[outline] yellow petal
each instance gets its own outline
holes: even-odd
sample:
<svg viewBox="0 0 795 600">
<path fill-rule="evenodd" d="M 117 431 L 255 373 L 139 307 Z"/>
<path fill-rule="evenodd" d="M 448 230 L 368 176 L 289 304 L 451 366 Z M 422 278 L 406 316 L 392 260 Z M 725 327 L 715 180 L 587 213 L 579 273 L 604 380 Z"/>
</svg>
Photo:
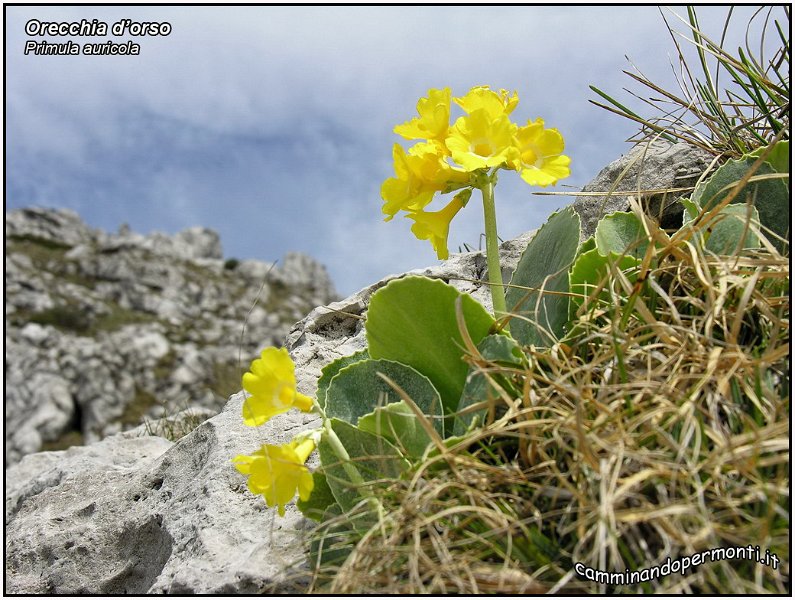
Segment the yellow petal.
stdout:
<svg viewBox="0 0 795 600">
<path fill-rule="evenodd" d="M 417 239 L 426 239 L 430 241 L 440 260 L 448 259 L 449 255 L 447 244 L 450 223 L 466 202 L 472 190 L 467 190 L 456 195 L 451 202 L 441 210 L 436 212 L 426 212 L 420 211 L 411 213 L 405 216 L 415 221 L 411 228 Z"/>
<path fill-rule="evenodd" d="M 314 400 L 312 398 L 300 393 L 296 392 L 295 397 L 293 401 L 293 405 L 300 410 L 304 412 L 310 412 L 314 404 Z"/>
<path fill-rule="evenodd" d="M 395 127 L 394 132 L 407 139 L 438 139 L 443 140 L 449 125 L 450 102 L 451 92 L 450 87 L 441 89 L 430 89 L 427 96 L 420 99 L 417 104 L 417 111 L 420 116 Z"/>
<path fill-rule="evenodd" d="M 514 91 L 512 96 L 507 90 L 502 89 L 499 94 L 493 91 L 487 86 L 475 86 L 466 95 L 460 98 L 456 98 L 455 102 L 464 109 L 464 111 L 470 114 L 478 110 L 485 110 L 491 119 L 495 119 L 503 115 L 509 115 L 514 109 L 518 103 L 518 94 Z"/>
<path fill-rule="evenodd" d="M 291 501 L 297 492 L 301 498 L 308 499 L 314 485 L 312 476 L 304 462 L 315 446 L 312 438 L 306 438 L 299 442 L 295 440 L 283 445 L 264 445 L 251 456 L 240 455 L 235 458 L 237 469 L 249 475 L 247 484 L 251 492 L 263 496 L 268 506 L 277 507 L 280 515 L 284 515 L 285 505 Z"/>
<path fill-rule="evenodd" d="M 247 475 L 250 474 L 251 463 L 254 459 L 250 456 L 246 455 L 238 455 L 232 460 L 236 468 L 239 472 Z"/>
<path fill-rule="evenodd" d="M 244 422 L 250 426 L 257 426 L 266 422 L 275 415 L 285 412 L 294 406 L 305 411 L 311 410 L 313 403 L 312 399 L 296 391 L 295 366 L 286 349 L 270 347 L 262 351 L 260 358 L 253 361 L 250 370 L 243 375 L 242 381 L 243 389 L 251 395 L 244 400 L 242 410 Z"/>
<path fill-rule="evenodd" d="M 535 166 L 526 168 L 521 171 L 521 175 L 524 180 L 531 185 L 537 185 L 543 187 L 550 185 L 554 185 L 559 180 L 570 176 L 570 157 L 563 155 L 546 159 L 541 169 Z"/>
<path fill-rule="evenodd" d="M 514 140 L 519 153 L 518 159 L 514 160 L 511 167 L 521 171 L 521 177 L 529 184 L 544 187 L 555 184 L 559 180 L 570 175 L 570 158 L 562 154 L 565 147 L 564 138 L 557 129 L 545 129 L 543 119 L 537 119 L 533 121 L 528 121 L 527 125 L 518 129 Z"/>
<path fill-rule="evenodd" d="M 502 114 L 494 120 L 486 109 L 479 109 L 466 116 L 459 117 L 446 140 L 446 144 L 451 153 L 453 160 L 467 171 L 471 171 L 503 165 L 512 160 L 517 152 L 513 137 L 516 127 L 506 115 Z"/>
</svg>

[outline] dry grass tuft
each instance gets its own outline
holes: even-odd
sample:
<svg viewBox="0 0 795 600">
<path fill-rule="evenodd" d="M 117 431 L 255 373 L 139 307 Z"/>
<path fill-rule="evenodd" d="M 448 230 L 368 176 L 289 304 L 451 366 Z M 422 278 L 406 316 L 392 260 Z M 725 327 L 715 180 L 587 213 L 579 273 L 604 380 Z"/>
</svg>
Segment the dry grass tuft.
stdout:
<svg viewBox="0 0 795 600">
<path fill-rule="evenodd" d="M 683 234 L 670 239 L 649 222 L 650 234 L 665 243 L 650 248 L 643 268 L 632 274 L 614 271 L 581 307 L 574 333 L 551 350 L 527 349 L 530 367 L 516 370 L 470 358 L 492 383 L 495 419 L 464 437 L 443 455 L 430 458 L 405 480 L 395 481 L 382 500 L 389 513 L 376 526 L 340 534 L 336 539 L 342 549 L 339 567 L 318 573 L 313 590 L 337 593 L 502 593 L 589 592 L 737 594 L 786 593 L 790 586 L 789 547 L 789 260 L 772 249 L 721 257 L 704 255 Z M 634 585 L 597 584 L 575 575 L 574 564 L 620 573 L 647 568 L 713 548 L 750 545 L 779 556 L 778 570 L 749 559 L 708 562 L 686 571 Z M 343 532 L 353 516 L 348 514 L 337 525 Z"/>
</svg>

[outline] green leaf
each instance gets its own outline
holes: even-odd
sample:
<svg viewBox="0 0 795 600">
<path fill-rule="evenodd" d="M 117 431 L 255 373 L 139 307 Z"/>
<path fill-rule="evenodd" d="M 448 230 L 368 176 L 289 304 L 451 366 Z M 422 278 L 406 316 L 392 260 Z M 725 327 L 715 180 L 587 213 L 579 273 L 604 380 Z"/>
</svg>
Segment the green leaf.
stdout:
<svg viewBox="0 0 795 600">
<path fill-rule="evenodd" d="M 478 349 L 485 360 L 508 366 L 522 366 L 522 354 L 518 343 L 507 335 L 489 335 L 480 342 Z M 483 373 L 472 367 L 467 380 L 456 413 L 460 414 L 463 410 L 475 404 L 498 397 L 498 391 L 494 389 L 493 381 L 499 382 L 501 378 L 494 375 L 491 380 Z M 481 423 L 486 413 L 485 408 L 458 416 L 454 421 L 453 436 L 460 436 L 470 429 L 473 423 Z"/>
<path fill-rule="evenodd" d="M 782 140 L 777 142 L 765 160 L 776 172 L 783 173 L 790 173 L 790 145 L 789 140 Z M 750 157 L 758 158 L 766 149 L 766 147 L 762 147 L 750 153 Z"/>
<path fill-rule="evenodd" d="M 361 430 L 347 422 L 334 418 L 329 421 L 331 427 L 348 453 L 352 464 L 366 483 L 386 478 L 396 479 L 410 466 L 397 449 L 384 438 Z M 337 502 L 344 511 L 350 511 L 363 500 L 358 484 L 352 482 L 341 460 L 334 451 L 327 438 L 328 434 L 324 433 L 318 446 L 323 471 L 327 479 L 328 484 Z"/>
<path fill-rule="evenodd" d="M 511 280 L 511 285 L 506 294 L 507 309 L 515 315 L 510 324 L 512 334 L 521 344 L 548 347 L 562 336 L 568 313 L 568 273 L 578 249 L 580 234 L 580 219 L 578 214 L 570 207 L 554 213 L 532 239 L 523 253 Z M 535 288 L 539 291 L 532 291 L 524 288 Z"/>
<path fill-rule="evenodd" d="M 328 508 L 337 502 L 327 482 L 326 476 L 319 469 L 313 473 L 314 487 L 308 500 L 304 501 L 299 498 L 296 503 L 299 510 L 308 518 L 320 522 L 323 518 L 324 514 Z"/>
<path fill-rule="evenodd" d="M 521 365 L 523 356 L 520 348 L 517 342 L 509 335 L 504 333 L 500 334 L 493 334 L 486 337 L 477 345 L 478 349 L 483 358 L 488 361 L 501 363 L 507 365 Z"/>
<path fill-rule="evenodd" d="M 406 457 L 422 458 L 426 449 L 432 442 L 431 437 L 422 424 L 412 408 L 407 405 L 405 401 L 397 402 L 378 408 L 370 414 L 360 417 L 358 425 L 361 430 L 367 432 L 384 437 L 398 448 Z M 441 414 L 429 415 L 429 423 L 441 425 Z"/>
<path fill-rule="evenodd" d="M 693 223 L 698 217 L 701 212 L 701 210 L 697 204 L 690 198 L 683 198 L 681 201 L 684 209 L 682 214 L 683 228 L 689 228 L 693 230 L 693 238 L 702 248 L 704 245 L 704 241 L 705 237 L 702 228 L 697 228 L 693 227 Z"/>
<path fill-rule="evenodd" d="M 321 371 L 321 375 L 318 380 L 317 401 L 321 408 L 325 409 L 327 389 L 335 375 L 342 369 L 352 364 L 365 359 L 369 357 L 367 349 L 356 352 L 351 355 L 342 357 L 335 360 L 324 367 Z"/>
<path fill-rule="evenodd" d="M 645 253 L 649 243 L 648 236 L 641 221 L 634 213 L 622 212 L 614 212 L 600 220 L 596 227 L 595 238 L 596 246 L 602 256 L 607 256 L 611 253 L 619 255 L 626 254 L 640 259 Z"/>
<path fill-rule="evenodd" d="M 577 256 L 583 253 L 593 249 L 596 247 L 596 243 L 594 237 L 590 236 L 579 245 L 577 252 Z"/>
<path fill-rule="evenodd" d="M 733 204 L 743 204 L 748 200 L 756 207 L 762 225 L 768 228 L 783 238 L 787 240 L 790 226 L 790 197 L 788 189 L 782 179 L 764 179 L 748 183 L 733 199 Z M 736 183 L 744 177 L 754 163 L 753 157 L 737 160 L 730 160 L 723 165 L 707 180 L 697 186 L 692 199 L 705 210 L 709 210 L 717 205 L 736 188 Z M 764 162 L 754 174 L 762 175 L 775 173 L 774 168 Z M 784 245 L 774 241 L 773 243 L 781 250 Z"/>
<path fill-rule="evenodd" d="M 336 503 L 329 506 L 324 512 L 320 520 L 322 524 L 312 534 L 310 545 L 310 554 L 311 566 L 317 571 L 322 567 L 341 566 L 350 554 L 361 534 L 356 531 L 361 528 L 347 520 L 341 507 Z"/>
<path fill-rule="evenodd" d="M 603 284 L 610 270 L 610 265 L 614 264 L 623 271 L 630 271 L 640 265 L 641 260 L 629 255 L 620 256 L 611 252 L 610 256 L 602 255 L 597 248 L 584 253 L 577 258 L 570 274 L 570 290 L 572 294 L 573 305 L 580 306 L 594 291 L 598 285 Z M 606 304 L 613 304 L 608 289 L 603 289 L 597 297 L 602 302 Z M 628 279 L 634 281 L 636 274 L 630 273 Z"/>
<path fill-rule="evenodd" d="M 332 380 L 327 392 L 326 401 L 326 414 L 330 417 L 335 417 L 355 425 L 360 417 L 372 412 L 375 408 L 400 401 L 401 397 L 378 373 L 384 374 L 400 387 L 418 406 L 427 415 L 440 415 L 442 409 L 439 394 L 429 379 L 409 366 L 394 361 L 384 360 L 366 359 L 343 368 Z M 435 424 L 441 433 L 442 423 L 440 419 L 436 419 Z"/>
<path fill-rule="evenodd" d="M 710 227 L 711 231 L 705 245 L 705 249 L 720 255 L 734 255 L 740 250 L 746 248 L 760 248 L 761 244 L 752 226 L 748 223 L 748 206 L 732 204 L 721 209 L 719 215 Z M 755 228 L 759 229 L 759 214 L 755 207 L 751 207 L 751 222 L 755 224 Z"/>
<path fill-rule="evenodd" d="M 683 213 L 683 226 L 688 224 L 695 220 L 699 216 L 700 212 L 699 206 L 693 200 L 689 198 L 684 198 L 680 200 L 684 208 Z"/>
<path fill-rule="evenodd" d="M 475 344 L 485 337 L 494 323 L 493 317 L 473 298 L 440 281 L 422 277 L 411 276 L 392 281 L 372 295 L 365 324 L 370 356 L 374 358 L 396 361 L 412 367 L 430 379 L 440 395 L 445 413 L 449 414 L 455 410 L 462 391 L 468 367 L 462 360 L 465 348 L 456 319 L 456 302 L 460 297 L 463 316 L 470 336 Z"/>
</svg>

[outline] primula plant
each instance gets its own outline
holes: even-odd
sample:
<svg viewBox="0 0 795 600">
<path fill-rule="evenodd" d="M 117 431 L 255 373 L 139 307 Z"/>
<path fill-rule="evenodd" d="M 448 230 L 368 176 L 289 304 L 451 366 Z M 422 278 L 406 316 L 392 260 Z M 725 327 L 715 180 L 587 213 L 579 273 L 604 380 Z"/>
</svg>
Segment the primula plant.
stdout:
<svg viewBox="0 0 795 600">
<path fill-rule="evenodd" d="M 466 428 L 466 422 L 453 416 L 474 402 L 474 395 L 484 382 L 476 378 L 467 383 L 468 366 L 460 357 L 465 341 L 481 345 L 484 354 L 520 364 L 518 344 L 505 333 L 500 336 L 494 318 L 478 303 L 444 283 L 423 278 L 409 278 L 393 282 L 372 297 L 366 323 L 369 350 L 328 365 L 319 383 L 317 400 L 297 392 L 293 364 L 285 349 L 266 348 L 243 377 L 243 388 L 248 394 L 243 406 L 244 423 L 256 427 L 293 408 L 320 414 L 323 426 L 282 446 L 266 445 L 252 455 L 240 455 L 234 459 L 237 469 L 248 477 L 248 488 L 284 515 L 285 505 L 298 494 L 301 508 L 318 517 L 333 504 L 346 509 L 361 498 L 378 510 L 378 502 L 368 485 L 377 473 L 404 471 L 410 460 L 421 459 L 427 450 Z M 517 94 L 480 85 L 454 101 L 466 113 L 450 125 L 451 89 L 432 89 L 417 104 L 419 116 L 394 128 L 405 139 L 420 140 L 406 153 L 398 143 L 393 148 L 396 177 L 385 180 L 382 189 L 386 221 L 402 210 L 415 222 L 411 229 L 418 238 L 430 240 L 440 258 L 448 258 L 447 238 L 450 221 L 467 204 L 474 188 L 481 190 L 485 218 L 489 272 L 495 314 L 507 315 L 498 254 L 494 191 L 498 170 L 515 170 L 530 185 L 548 186 L 569 175 L 570 159 L 562 154 L 565 140 L 557 130 L 545 128 L 541 118 L 518 127 L 509 117 L 519 102 Z M 538 272 L 533 265 L 518 270 L 517 285 L 536 284 L 551 271 Z M 445 194 L 457 192 L 444 208 L 435 212 L 425 211 L 437 193 Z M 312 476 L 304 463 L 317 445 L 323 467 Z M 574 216 L 566 213 L 566 223 L 572 225 Z M 483 412 L 470 415 L 475 421 Z"/>
<path fill-rule="evenodd" d="M 724 291 L 720 303 L 745 314 L 758 273 L 743 266 L 759 259 L 772 270 L 768 283 L 778 311 L 789 279 L 777 271 L 789 249 L 789 142 L 777 140 L 704 176 L 684 204 L 683 227 L 673 232 L 664 231 L 639 208 L 604 216 L 593 235 L 581 243 L 580 217 L 570 207 L 554 213 L 527 244 L 504 294 L 498 254 L 493 190 L 498 170 L 516 170 L 531 185 L 549 186 L 569 174 L 569 159 L 563 155 L 563 137 L 538 119 L 519 127 L 509 119 L 518 102 L 517 95 L 478 86 L 454 102 L 466 113 L 450 125 L 451 91 L 433 89 L 417 103 L 419 116 L 394 129 L 400 136 L 419 141 L 407 151 L 394 145 L 395 173 L 382 187 L 386 220 L 404 210 L 418 239 L 430 239 L 440 258 L 446 257 L 449 224 L 477 188 L 483 197 L 493 315 L 472 297 L 441 281 L 413 275 L 393 280 L 372 294 L 364 323 L 367 348 L 323 367 L 314 399 L 296 390 L 295 367 L 286 349 L 266 348 L 244 376 L 243 422 L 256 427 L 291 409 L 317 413 L 322 424 L 283 445 L 265 445 L 251 455 L 235 456 L 236 469 L 248 476 L 248 488 L 280 512 L 298 495 L 297 508 L 319 523 L 310 549 L 315 568 L 335 570 L 343 592 L 358 561 L 378 562 L 389 583 L 402 580 L 388 573 L 398 565 L 419 570 L 417 555 L 403 562 L 392 557 L 411 540 L 426 554 L 444 547 L 444 573 L 489 557 L 495 565 L 516 565 L 522 594 L 533 589 L 526 577 L 568 580 L 568 564 L 607 552 L 620 573 L 639 557 L 635 528 L 647 536 L 657 528 L 636 525 L 617 547 L 606 545 L 601 512 L 607 497 L 589 498 L 583 492 L 609 481 L 603 471 L 616 444 L 608 424 L 617 419 L 639 419 L 614 430 L 633 436 L 621 440 L 660 461 L 674 439 L 699 443 L 692 456 L 702 451 L 698 426 L 716 429 L 709 437 L 743 434 L 748 419 L 731 407 L 745 405 L 762 428 L 771 403 L 758 390 L 779 388 L 774 378 L 757 374 L 779 366 L 780 349 L 770 350 L 751 379 L 732 386 L 722 379 L 720 401 L 730 400 L 727 419 L 708 420 L 719 412 L 683 410 L 701 394 L 674 371 L 674 384 L 631 393 L 630 374 L 662 356 L 654 336 L 678 349 L 688 338 L 682 324 L 704 304 L 692 287 L 718 274 L 739 290 L 737 298 Z M 771 330 L 782 339 L 784 318 L 762 309 L 750 324 L 741 320 L 703 343 L 738 346 Z M 429 490 L 452 490 L 455 497 L 436 505 L 439 514 L 428 515 L 424 503 L 394 501 L 396 488 L 422 495 Z M 673 500 L 652 484 L 613 509 L 629 515 L 646 501 L 655 507 Z M 639 402 L 658 410 L 662 398 L 671 405 L 671 419 L 690 418 L 683 429 L 661 427 L 636 409 Z M 457 535 L 456 548 L 477 548 L 461 561 L 439 538 Z M 701 499 L 715 492 L 712 483 L 696 478 L 698 490 L 681 492 Z M 472 473 L 485 482 L 509 480 L 495 496 L 487 496 Z M 624 486 L 642 484 L 640 466 L 629 464 Z M 440 211 L 425 211 L 436 195 L 456 192 Z M 676 269 L 692 259 L 697 277 L 680 276 Z M 482 497 L 483 506 L 468 513 L 461 500 Z M 569 462 L 573 465 L 551 488 L 552 475 Z M 319 466 L 311 472 L 305 462 L 317 448 Z M 565 383 L 583 374 L 593 378 L 593 385 Z M 653 316 L 673 309 L 672 327 Z M 433 487 L 433 476 L 446 477 L 450 486 Z M 422 534 L 404 528 L 420 517 Z M 644 360 L 623 360 L 630 347 Z M 688 476 L 670 490 L 672 495 L 694 478 Z M 352 552 L 370 546 L 371 554 L 352 558 Z M 709 307 L 710 336 L 718 320 Z M 600 355 L 604 346 L 616 355 L 610 360 Z M 424 575 L 402 575 L 413 584 Z M 362 589 L 377 589 L 375 580 L 364 583 Z M 582 418 L 594 418 L 590 427 L 582 427 Z M 476 581 L 470 571 L 458 581 Z M 578 518 L 583 526 L 561 525 Z M 742 267 L 726 279 L 724 270 Z M 598 445 L 585 441 L 603 434 Z M 606 334 L 610 343 L 594 346 Z M 445 589 L 420 586 L 410 591 Z M 680 287 L 690 294 L 679 300 Z M 552 517 L 536 518 L 545 509 Z"/>
<path fill-rule="evenodd" d="M 564 140 L 558 130 L 545 128 L 543 119 L 529 120 L 521 127 L 509 118 L 519 103 L 518 95 L 503 89 L 498 93 L 485 86 L 473 87 L 466 95 L 452 99 L 465 113 L 451 124 L 451 88 L 430 89 L 427 96 L 419 100 L 417 106 L 418 117 L 394 128 L 394 132 L 408 140 L 419 140 L 407 152 L 397 142 L 393 149 L 395 177 L 386 180 L 380 189 L 384 202 L 382 210 L 388 222 L 401 210 L 413 221 L 412 231 L 418 238 L 430 241 L 440 260 L 448 258 L 448 235 L 450 222 L 469 202 L 473 189 L 479 189 L 482 194 L 489 277 L 495 314 L 502 317 L 507 313 L 499 265 L 498 242 L 494 193 L 498 170 L 516 170 L 529 185 L 547 187 L 570 175 L 570 159 L 563 154 Z M 438 212 L 425 210 L 437 194 L 447 194 L 458 191 Z"/>
</svg>

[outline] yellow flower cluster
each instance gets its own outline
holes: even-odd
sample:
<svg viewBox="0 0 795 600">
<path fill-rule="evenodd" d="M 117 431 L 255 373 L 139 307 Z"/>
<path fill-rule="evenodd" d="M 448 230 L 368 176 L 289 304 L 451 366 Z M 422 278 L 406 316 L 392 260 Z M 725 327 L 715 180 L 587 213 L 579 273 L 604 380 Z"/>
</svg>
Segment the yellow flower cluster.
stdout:
<svg viewBox="0 0 795 600">
<path fill-rule="evenodd" d="M 240 472 L 249 476 L 248 487 L 253 493 L 263 495 L 268 506 L 278 506 L 280 515 L 284 514 L 285 505 L 298 493 L 301 499 L 307 500 L 314 486 L 312 475 L 304 464 L 315 447 L 314 441 L 309 437 L 300 441 L 295 440 L 283 445 L 264 445 L 252 455 L 237 455 L 233 461 Z M 242 412 L 245 424 L 251 426 L 262 425 L 275 415 L 283 413 L 295 407 L 307 413 L 313 408 L 313 399 L 296 391 L 295 366 L 286 349 L 269 347 L 263 350 L 260 357 L 252 362 L 250 371 L 245 373 L 242 379 L 243 389 L 251 395 L 244 400 Z"/>
<path fill-rule="evenodd" d="M 420 239 L 430 240 L 440 259 L 448 258 L 447 240 L 450 222 L 466 203 L 480 176 L 490 170 L 505 169 L 517 171 L 528 184 L 544 187 L 570 175 L 570 158 L 563 155 L 564 143 L 562 135 L 555 129 L 546 129 L 541 118 L 519 127 L 509 117 L 518 104 L 518 95 L 504 90 L 496 92 L 485 86 L 473 87 L 465 96 L 452 99 L 466 113 L 450 125 L 451 101 L 451 88 L 432 89 L 417 104 L 418 117 L 394 128 L 394 132 L 409 140 L 420 140 L 406 152 L 399 144 L 394 144 L 393 153 L 395 176 L 383 182 L 381 192 L 384 203 L 382 210 L 388 222 L 401 210 L 415 222 L 411 230 Z M 438 212 L 428 212 L 424 210 L 437 193 L 446 193 L 468 187 Z"/>
<path fill-rule="evenodd" d="M 278 506 L 279 515 L 284 516 L 285 505 L 293 499 L 297 490 L 300 498 L 306 502 L 315 486 L 312 475 L 304 464 L 315 447 L 314 441 L 308 438 L 300 442 L 294 440 L 284 445 L 264 445 L 252 455 L 237 455 L 234 460 L 236 468 L 242 473 L 249 476 L 248 487 L 252 493 L 263 495 L 268 506 Z"/>
</svg>

